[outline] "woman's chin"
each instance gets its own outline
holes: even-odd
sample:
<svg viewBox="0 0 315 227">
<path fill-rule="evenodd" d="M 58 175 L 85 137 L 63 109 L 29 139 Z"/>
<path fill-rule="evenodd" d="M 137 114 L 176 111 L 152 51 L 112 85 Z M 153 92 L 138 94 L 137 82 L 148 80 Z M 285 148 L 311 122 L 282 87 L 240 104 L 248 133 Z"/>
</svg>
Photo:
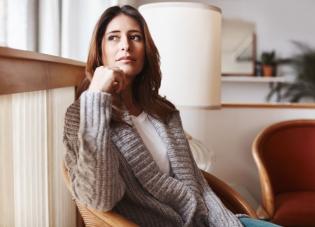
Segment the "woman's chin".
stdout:
<svg viewBox="0 0 315 227">
<path fill-rule="evenodd" d="M 140 70 L 136 70 L 132 67 L 123 65 L 120 65 L 119 67 L 125 74 L 126 75 L 132 77 L 136 76 L 139 72 L 138 71 Z"/>
</svg>

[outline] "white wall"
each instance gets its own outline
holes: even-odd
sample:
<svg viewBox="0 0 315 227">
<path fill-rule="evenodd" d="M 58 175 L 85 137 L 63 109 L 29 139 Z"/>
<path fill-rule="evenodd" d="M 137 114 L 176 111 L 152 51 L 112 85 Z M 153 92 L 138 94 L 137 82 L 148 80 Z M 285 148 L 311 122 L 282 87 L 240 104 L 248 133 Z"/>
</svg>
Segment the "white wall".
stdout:
<svg viewBox="0 0 315 227">
<path fill-rule="evenodd" d="M 269 83 L 253 82 L 237 82 L 223 81 L 221 84 L 221 101 L 224 103 L 265 103 L 266 101 L 266 97 L 270 90 L 270 86 Z"/>
<path fill-rule="evenodd" d="M 290 41 L 292 40 L 303 41 L 315 46 L 315 30 L 311 28 L 315 27 L 315 16 L 314 12 L 315 2 L 311 0 L 302 0 L 298 1 L 294 0 L 263 0 L 265 1 L 257 0 L 208 0 L 207 2 L 218 6 L 222 8 L 223 16 L 229 18 L 237 18 L 256 23 L 257 35 L 257 48 L 258 52 L 275 49 L 277 54 L 284 57 L 289 56 L 295 51 L 294 47 Z"/>
<path fill-rule="evenodd" d="M 223 108 L 219 110 L 203 110 L 181 109 L 181 115 L 185 130 L 194 137 L 200 140 L 214 153 L 214 162 L 212 168 L 212 172 L 219 177 L 223 179 L 228 183 L 232 183 L 237 186 L 247 190 L 254 197 L 256 201 L 260 201 L 260 187 L 258 173 L 251 154 L 251 146 L 252 142 L 260 130 L 273 123 L 289 119 L 306 118 L 313 119 L 315 115 L 315 108 L 311 109 L 301 109 L 257 108 Z M 251 204 L 255 207 L 255 202 Z"/>
</svg>

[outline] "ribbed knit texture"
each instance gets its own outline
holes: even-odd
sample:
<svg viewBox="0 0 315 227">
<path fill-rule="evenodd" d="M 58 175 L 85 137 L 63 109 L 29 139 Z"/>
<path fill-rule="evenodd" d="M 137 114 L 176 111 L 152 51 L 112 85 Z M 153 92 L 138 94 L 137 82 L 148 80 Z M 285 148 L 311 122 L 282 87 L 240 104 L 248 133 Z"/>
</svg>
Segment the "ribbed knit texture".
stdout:
<svg viewBox="0 0 315 227">
<path fill-rule="evenodd" d="M 110 128 L 111 110 L 111 96 L 105 93 L 97 92 L 84 92 L 81 96 L 80 100 L 75 102 L 68 108 L 65 119 L 64 142 L 67 148 L 65 159 L 72 183 L 74 197 L 84 204 L 99 210 L 107 211 L 112 209 L 140 225 L 153 227 L 158 226 L 195 226 L 233 227 L 242 226 L 237 217 L 228 210 L 210 189 L 192 157 L 190 149 L 183 130 L 180 118 L 178 113 L 174 113 L 167 125 L 155 118 L 148 116 L 160 136 L 167 146 L 173 176 L 169 176 L 160 171 L 136 130 L 132 125 L 131 116 L 125 111 L 123 115 L 123 120 L 128 123 Z"/>
</svg>

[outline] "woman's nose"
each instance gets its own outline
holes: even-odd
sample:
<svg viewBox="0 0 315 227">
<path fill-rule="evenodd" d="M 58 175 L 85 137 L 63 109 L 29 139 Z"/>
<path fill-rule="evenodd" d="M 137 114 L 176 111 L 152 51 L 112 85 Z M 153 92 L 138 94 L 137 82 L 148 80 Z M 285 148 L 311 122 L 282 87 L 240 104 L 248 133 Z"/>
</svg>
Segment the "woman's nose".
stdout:
<svg viewBox="0 0 315 227">
<path fill-rule="evenodd" d="M 121 40 L 120 47 L 120 49 L 126 51 L 130 51 L 130 46 L 129 41 L 127 37 L 123 37 Z"/>
</svg>

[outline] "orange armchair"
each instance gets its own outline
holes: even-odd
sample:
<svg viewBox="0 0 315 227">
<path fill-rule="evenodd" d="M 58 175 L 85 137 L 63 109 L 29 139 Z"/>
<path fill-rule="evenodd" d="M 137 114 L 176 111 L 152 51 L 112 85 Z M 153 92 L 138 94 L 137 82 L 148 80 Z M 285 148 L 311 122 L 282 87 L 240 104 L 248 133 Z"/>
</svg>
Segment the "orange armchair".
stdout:
<svg viewBox="0 0 315 227">
<path fill-rule="evenodd" d="M 212 189 L 219 197 L 228 209 L 235 213 L 239 213 L 246 214 L 254 218 L 256 218 L 255 212 L 249 204 L 241 197 L 239 193 L 235 191 L 225 183 L 219 179 L 212 175 L 208 173 L 203 171 L 204 176 L 208 183 Z M 86 207 L 75 200 L 77 206 L 86 227 L 102 227 L 106 226 L 125 227 L 134 227 L 139 226 L 131 221 L 116 213 L 111 211 L 106 212 L 102 212 Z M 67 170 L 63 162 L 62 167 L 62 171 L 64 180 L 67 187 L 70 192 L 72 190 Z"/>
<path fill-rule="evenodd" d="M 315 226 L 315 170 L 314 166 L 315 160 L 315 120 L 291 120 L 274 124 L 262 130 L 255 139 L 252 146 L 253 156 L 258 168 L 260 178 L 262 198 L 262 204 L 258 212 L 258 217 L 268 219 L 272 222 L 288 227 L 292 226 L 297 227 Z"/>
</svg>

